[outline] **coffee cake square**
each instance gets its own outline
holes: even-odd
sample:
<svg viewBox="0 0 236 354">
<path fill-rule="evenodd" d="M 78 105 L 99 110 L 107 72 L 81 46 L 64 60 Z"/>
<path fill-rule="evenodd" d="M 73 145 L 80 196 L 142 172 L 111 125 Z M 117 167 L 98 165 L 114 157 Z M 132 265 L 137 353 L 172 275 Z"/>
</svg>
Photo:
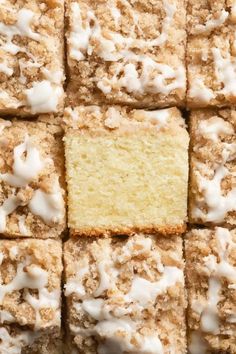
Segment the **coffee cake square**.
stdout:
<svg viewBox="0 0 236 354">
<path fill-rule="evenodd" d="M 123 107 L 114 107 L 82 106 L 74 109 L 68 108 L 65 113 L 64 119 L 66 132 L 65 137 L 66 175 L 68 190 L 68 223 L 72 233 L 82 235 L 119 234 L 131 234 L 135 232 L 158 232 L 168 235 L 184 232 L 187 212 L 188 154 L 188 134 L 185 128 L 185 123 L 179 111 L 175 108 L 156 111 L 133 110 Z"/>
<path fill-rule="evenodd" d="M 191 138 L 190 161 L 189 213 L 189 219 L 191 223 L 207 225 L 221 225 L 234 226 L 236 223 L 236 187 L 235 189 L 236 178 L 236 113 L 234 109 L 207 109 L 205 110 L 198 110 L 191 112 L 190 121 L 190 134 Z"/>
<path fill-rule="evenodd" d="M 236 39 L 235 35 L 236 13 L 236 9 L 234 1 L 229 0 L 211 1 L 199 0 L 201 1 L 188 0 L 187 23 L 188 38 L 187 51 L 188 82 L 187 103 L 189 108 L 200 108 L 210 106 L 226 106 L 236 103 L 236 90 L 235 86 L 236 74 Z"/>
<path fill-rule="evenodd" d="M 0 340 L 0 353 L 30 353 L 43 354 L 60 353 L 61 306 L 62 245 L 60 241 L 46 240 L 34 240 L 27 239 L 18 241 L 8 240 L 0 240 Z"/>
<path fill-rule="evenodd" d="M 64 0 L 29 0 L 25 1 L 17 0 L 1 0 L 0 13 L 0 114 L 9 114 L 23 116 L 34 115 L 40 113 L 62 112 L 64 96 L 63 90 L 64 74 L 63 64 L 64 50 L 63 46 L 64 40 Z"/>
<path fill-rule="evenodd" d="M 182 238 L 174 236 L 169 239 L 160 237 L 137 234 L 132 237 L 91 238 L 69 239 L 64 247 L 65 276 L 66 280 L 65 291 L 67 302 L 67 323 L 68 327 L 66 353 L 131 353 L 167 353 L 174 352 L 180 354 L 186 353 L 185 301 L 182 249 Z"/>
<path fill-rule="evenodd" d="M 98 104 L 103 103 L 127 105 L 141 108 L 148 107 L 183 106 L 185 99 L 186 80 L 185 67 L 185 54 L 186 38 L 185 23 L 186 7 L 185 0 L 138 0 L 134 1 L 126 0 L 99 0 L 99 7 L 93 0 L 67 0 L 67 14 L 68 26 L 67 35 L 69 77 L 68 96 L 68 105 L 75 106 L 79 103 Z"/>
<path fill-rule="evenodd" d="M 236 353 L 236 229 L 229 231 L 229 229 L 217 227 L 213 229 L 193 229 L 187 234 L 185 242 L 186 270 L 186 275 L 189 304 L 188 312 L 189 340 L 189 354 L 206 353 Z"/>
<path fill-rule="evenodd" d="M 2 237 L 23 237 L 40 238 L 59 237 L 65 228 L 66 224 L 65 211 L 65 205 L 64 160 L 63 155 L 62 132 L 61 127 L 44 122 L 16 121 L 0 120 L 0 233 Z"/>
</svg>

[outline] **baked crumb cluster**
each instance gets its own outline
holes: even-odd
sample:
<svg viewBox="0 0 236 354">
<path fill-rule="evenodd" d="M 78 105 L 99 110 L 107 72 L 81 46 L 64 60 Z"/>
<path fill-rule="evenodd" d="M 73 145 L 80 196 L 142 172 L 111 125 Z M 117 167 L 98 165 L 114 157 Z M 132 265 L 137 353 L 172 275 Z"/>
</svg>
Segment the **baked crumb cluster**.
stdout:
<svg viewBox="0 0 236 354">
<path fill-rule="evenodd" d="M 61 296 L 60 281 L 61 283 L 62 263 L 61 259 L 62 251 L 61 241 L 42 240 L 0 240 L 0 340 L 0 353 L 22 353 L 59 353 L 60 339 Z M 56 348 L 51 351 L 52 347 Z"/>
<path fill-rule="evenodd" d="M 236 2 L 232 0 L 96 0 L 0 0 L 0 354 L 236 354 L 236 113 L 234 105 L 236 101 Z"/>
<path fill-rule="evenodd" d="M 13 114 L 24 115 L 53 112 L 58 112 L 62 110 L 64 94 L 63 91 L 64 71 L 63 66 L 63 39 L 64 17 L 64 0 L 47 0 L 43 1 L 31 0 L 1 0 L 0 5 L 0 114 Z"/>
<path fill-rule="evenodd" d="M 183 106 L 186 86 L 185 57 L 186 34 L 185 29 L 185 0 L 156 0 L 152 1 L 140 0 L 135 1 L 121 0 L 103 0 L 98 3 L 91 0 L 67 0 L 67 17 L 68 23 L 67 34 L 69 75 L 68 100 L 71 105 L 80 102 L 92 104 L 96 103 L 127 104 L 137 107 L 158 107 L 174 105 Z"/>
<path fill-rule="evenodd" d="M 62 133 L 60 127 L 40 122 L 36 122 L 0 120 L 0 235 L 7 237 L 26 237 L 40 238 L 57 237 L 61 234 L 65 227 L 65 204 L 64 199 L 65 195 L 64 186 L 64 166 L 63 151 L 61 137 Z"/>
<path fill-rule="evenodd" d="M 68 306 L 68 331 L 69 339 L 66 353 L 169 353 L 173 352 L 184 353 L 186 349 L 184 311 L 185 305 L 182 241 L 178 236 L 168 239 L 162 237 L 158 239 L 154 236 L 138 234 L 131 238 L 123 237 L 88 239 L 84 240 L 72 239 L 66 242 L 64 251 L 66 284 L 65 285 L 65 294 Z"/>
</svg>

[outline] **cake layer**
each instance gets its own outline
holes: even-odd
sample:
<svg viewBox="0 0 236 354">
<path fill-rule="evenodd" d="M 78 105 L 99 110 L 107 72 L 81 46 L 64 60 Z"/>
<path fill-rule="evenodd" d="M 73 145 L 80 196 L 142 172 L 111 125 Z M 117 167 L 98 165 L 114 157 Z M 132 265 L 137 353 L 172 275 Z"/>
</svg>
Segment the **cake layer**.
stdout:
<svg viewBox="0 0 236 354">
<path fill-rule="evenodd" d="M 66 125 L 65 146 L 68 193 L 68 222 L 72 233 L 87 235 L 112 234 L 130 234 L 136 231 L 149 232 L 157 231 L 166 235 L 183 232 L 185 228 L 187 201 L 188 162 L 188 134 L 184 126 L 184 122 L 179 112 L 176 108 L 157 111 L 131 110 L 119 107 L 78 107 L 74 109 L 67 108 L 64 119 Z"/>
</svg>

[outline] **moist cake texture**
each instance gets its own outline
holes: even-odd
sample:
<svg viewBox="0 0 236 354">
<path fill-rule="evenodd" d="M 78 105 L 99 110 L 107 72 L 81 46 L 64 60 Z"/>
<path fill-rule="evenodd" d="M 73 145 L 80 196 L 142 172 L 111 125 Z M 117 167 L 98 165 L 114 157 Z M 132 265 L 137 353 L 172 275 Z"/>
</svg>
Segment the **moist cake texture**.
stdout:
<svg viewBox="0 0 236 354">
<path fill-rule="evenodd" d="M 187 49 L 188 86 L 187 99 L 187 103 L 189 108 L 198 107 L 200 108 L 214 105 L 221 106 L 231 105 L 236 103 L 236 90 L 235 86 L 236 74 L 236 39 L 235 35 L 236 15 L 236 11 L 235 2 L 230 0 L 211 1 L 199 0 L 201 1 L 188 0 L 187 23 L 188 40 Z"/>
<path fill-rule="evenodd" d="M 68 191 L 68 223 L 72 233 L 84 235 L 117 234 L 130 234 L 137 231 L 146 232 L 159 232 L 167 235 L 175 233 L 180 233 L 185 230 L 187 195 L 188 167 L 188 134 L 186 130 L 184 121 L 176 108 L 157 111 L 131 110 L 119 107 L 103 107 L 92 106 L 88 107 L 67 108 L 64 118 L 66 132 L 65 136 L 66 172 Z"/>
<path fill-rule="evenodd" d="M 26 236 L 34 238 L 42 238 L 57 237 L 61 234 L 65 227 L 64 182 L 63 178 L 64 168 L 62 137 L 62 133 L 60 127 L 40 122 L 12 121 L 0 120 L 0 234 L 4 237 L 21 237 Z"/>
<path fill-rule="evenodd" d="M 185 242 L 186 270 L 189 305 L 188 312 L 189 342 L 189 354 L 222 353 L 230 353 L 234 354 L 236 351 L 236 230 L 229 231 L 227 228 L 216 227 L 215 229 L 194 229 L 187 234 Z"/>
<path fill-rule="evenodd" d="M 60 241 L 44 240 L 28 240 L 15 241 L 11 240 L 0 240 L 0 261 L 1 263 L 0 272 L 0 352 L 3 354 L 33 353 L 38 354 L 52 354 L 60 353 L 59 346 L 60 341 L 61 315 L 61 297 L 62 247 Z"/>
<path fill-rule="evenodd" d="M 184 312 L 186 304 L 185 300 L 182 249 L 182 241 L 180 237 L 174 237 L 170 239 L 139 234 L 129 238 L 125 237 L 77 239 L 71 239 L 65 243 L 64 250 L 65 274 L 66 279 L 65 294 L 67 301 L 67 324 L 68 328 L 66 353 L 102 354 L 109 353 L 172 353 L 181 354 L 186 353 L 185 321 Z"/>
<path fill-rule="evenodd" d="M 199 110 L 191 112 L 190 123 L 191 148 L 190 155 L 190 173 L 189 214 L 190 222 L 201 224 L 221 225 L 234 226 L 236 223 L 236 189 L 235 185 L 236 181 L 236 113 L 235 109 L 225 109 L 223 110 L 217 109 L 207 110 Z"/>
<path fill-rule="evenodd" d="M 34 0 L 1 0 L 0 9 L 0 114 L 31 115 L 39 113 L 58 112 L 63 109 L 63 83 L 64 79 L 63 64 L 64 0 L 46 0 L 42 1 Z"/>
<path fill-rule="evenodd" d="M 68 23 L 67 38 L 69 77 L 68 96 L 68 105 L 76 106 L 80 103 L 96 104 L 103 103 L 130 105 L 137 107 L 151 107 L 180 106 L 184 105 L 186 83 L 185 64 L 185 51 L 186 39 L 185 24 L 186 6 L 184 0 L 119 0 L 99 1 L 99 5 L 91 0 L 67 0 L 67 15 Z"/>
</svg>

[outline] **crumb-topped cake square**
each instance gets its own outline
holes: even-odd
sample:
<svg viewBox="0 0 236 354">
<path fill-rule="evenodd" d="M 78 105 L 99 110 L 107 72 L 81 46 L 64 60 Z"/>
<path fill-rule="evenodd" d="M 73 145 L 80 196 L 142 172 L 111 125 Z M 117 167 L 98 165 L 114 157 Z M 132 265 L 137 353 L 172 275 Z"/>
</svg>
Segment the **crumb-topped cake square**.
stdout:
<svg viewBox="0 0 236 354">
<path fill-rule="evenodd" d="M 72 233 L 87 235 L 114 234 L 130 234 L 137 231 L 146 232 L 159 232 L 167 235 L 180 233 L 185 230 L 187 201 L 188 161 L 188 144 L 189 140 L 184 121 L 179 111 L 175 108 L 156 111 L 133 110 L 123 107 L 114 107 L 82 106 L 74 109 L 68 108 L 65 113 L 64 118 L 66 132 L 65 137 L 66 175 L 68 190 L 68 223 Z"/>
<path fill-rule="evenodd" d="M 71 239 L 65 243 L 64 250 L 65 274 L 66 279 L 65 294 L 67 301 L 67 324 L 68 328 L 66 353 L 148 353 L 169 353 L 174 352 L 180 354 L 186 353 L 185 309 L 186 305 L 184 287 L 182 248 L 182 242 L 181 237 L 174 237 L 170 238 L 150 236 L 140 234 L 129 238 L 123 237 L 88 239 Z"/>
<path fill-rule="evenodd" d="M 40 122 L 12 121 L 0 120 L 0 234 L 5 237 L 19 237 L 26 236 L 34 238 L 40 238 L 57 237 L 61 234 L 65 227 L 64 176 L 64 166 L 62 136 L 62 132 L 60 127 Z"/>
<path fill-rule="evenodd" d="M 233 109 L 214 109 L 210 110 L 199 110 L 191 112 L 190 121 L 190 134 L 191 138 L 190 161 L 189 220 L 193 223 L 200 224 L 223 225 L 232 226 L 236 224 L 236 189 L 235 185 L 236 181 L 236 111 Z"/>
<path fill-rule="evenodd" d="M 60 241 L 44 240 L 34 240 L 27 239 L 15 241 L 11 240 L 0 240 L 0 340 L 0 352 L 4 354 L 7 353 L 31 353 L 42 354 L 60 353 L 59 349 L 61 320 L 61 291 L 62 255 L 62 246 Z M 58 348 L 57 352 L 53 347 Z"/>
<path fill-rule="evenodd" d="M 194 229 L 187 234 L 185 242 L 186 270 L 189 305 L 188 313 L 189 339 L 189 354 L 222 353 L 234 354 L 236 351 L 236 230 L 229 231 L 229 229 L 217 227 L 214 229 Z"/>
<path fill-rule="evenodd" d="M 185 23 L 186 7 L 185 0 L 121 0 L 99 1 L 99 5 L 91 0 L 67 0 L 67 17 L 68 21 L 67 38 L 69 75 L 68 98 L 68 105 L 76 106 L 80 103 L 96 104 L 101 103 L 132 105 L 134 107 L 148 107 L 183 106 L 185 98 L 186 81 L 185 66 L 185 52 L 186 38 Z"/>
<path fill-rule="evenodd" d="M 63 66 L 64 48 L 63 50 L 64 16 L 64 0 L 43 0 L 45 1 L 31 0 L 24 1 L 18 0 L 1 0 L 0 9 L 0 114 L 28 115 L 32 115 L 40 113 L 59 112 L 63 109 L 63 101 L 64 97 L 63 88 L 64 75 Z"/>
<path fill-rule="evenodd" d="M 236 14 L 236 9 L 234 1 L 211 1 L 199 0 L 201 1 L 188 0 L 187 23 L 188 38 L 187 51 L 188 82 L 187 103 L 189 107 L 204 107 L 216 105 L 219 106 L 225 106 L 236 103 L 236 90 L 235 86 L 236 74 L 236 38 L 235 34 Z"/>
</svg>

